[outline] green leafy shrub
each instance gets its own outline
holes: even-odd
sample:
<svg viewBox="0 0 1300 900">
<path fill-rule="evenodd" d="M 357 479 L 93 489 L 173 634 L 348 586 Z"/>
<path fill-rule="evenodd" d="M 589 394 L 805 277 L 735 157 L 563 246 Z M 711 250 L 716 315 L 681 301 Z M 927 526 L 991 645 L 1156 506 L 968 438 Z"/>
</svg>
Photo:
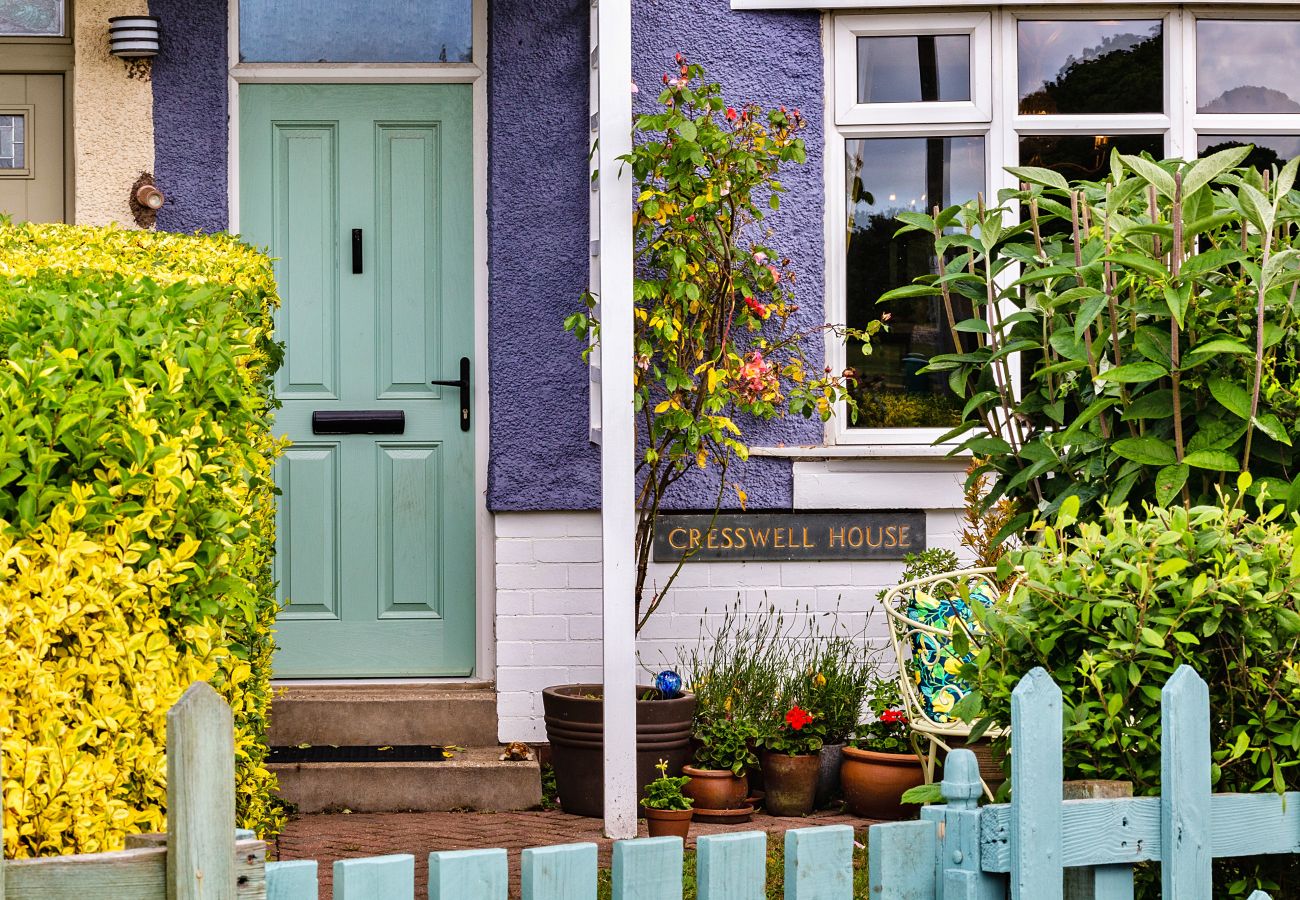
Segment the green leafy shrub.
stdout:
<svg viewBox="0 0 1300 900">
<path fill-rule="evenodd" d="M 757 767 L 758 761 L 752 749 L 752 742 L 758 738 L 758 731 L 753 723 L 732 718 L 719 718 L 699 724 L 694 732 L 694 737 L 701 744 L 695 753 L 695 763 L 698 768 L 717 770 L 728 770 L 737 776 Z"/>
<path fill-rule="evenodd" d="M 228 236 L 195 237 L 80 227 L 0 225 L 0 711 L 4 765 L 5 856 L 13 857 L 120 849 L 127 834 L 165 827 L 165 712 L 193 680 L 208 680 L 230 701 L 236 725 L 238 824 L 272 836 L 284 822 L 264 760 L 275 602 L 270 567 L 274 545 L 274 489 L 270 468 L 281 447 L 270 431 L 271 379 L 281 356 L 270 335 L 276 292 L 269 259 Z"/>
<path fill-rule="evenodd" d="M 1218 791 L 1293 790 L 1300 788 L 1300 675 L 1294 662 L 1300 646 L 1300 526 L 1283 518 L 1281 505 L 1256 516 L 1228 502 L 1195 507 L 1151 508 L 1143 514 L 1107 509 L 1098 521 L 1076 522 L 1078 498 L 1064 504 L 1055 525 L 1044 528 L 1040 543 L 1011 552 L 1003 565 L 1023 565 L 1024 575 L 1005 606 L 982 613 L 981 650 L 962 672 L 977 689 L 964 703 L 967 714 L 1009 725 L 1011 690 L 1034 667 L 1043 666 L 1063 690 L 1065 723 L 1064 759 L 1067 778 L 1131 779 L 1136 794 L 1160 793 L 1160 690 L 1180 664 L 1192 665 L 1209 686 L 1214 790 Z"/>
<path fill-rule="evenodd" d="M 987 459 L 981 472 L 995 476 L 984 504 L 1010 496 L 1020 510 L 1006 532 L 1025 526 L 1036 513 L 1050 516 L 1068 496 L 1079 497 L 1085 518 L 1124 502 L 1214 504 L 1217 489 L 1237 471 L 1251 471 L 1258 486 L 1272 479 L 1271 495 L 1300 506 L 1300 486 L 1293 443 L 1300 421 L 1300 341 L 1296 286 L 1300 281 L 1300 197 L 1293 190 L 1298 160 L 1271 177 L 1240 166 L 1251 148 L 1242 146 L 1189 162 L 1112 154 L 1110 177 L 1103 183 L 1068 183 L 1060 174 L 1041 168 L 1011 169 L 1024 188 L 999 193 L 999 205 L 988 207 L 981 201 L 929 214 L 903 212 L 906 230 L 932 234 L 944 271 L 886 294 L 883 300 L 941 297 L 955 341 L 963 332 L 980 336 L 980 347 L 933 358 L 926 371 L 947 373 L 952 390 L 966 401 L 962 423 L 946 437 L 966 436 L 962 446 Z M 953 315 L 957 295 L 971 300 L 974 316 L 958 322 Z M 1013 392 L 1010 357 L 1017 354 L 1027 375 Z"/>
</svg>

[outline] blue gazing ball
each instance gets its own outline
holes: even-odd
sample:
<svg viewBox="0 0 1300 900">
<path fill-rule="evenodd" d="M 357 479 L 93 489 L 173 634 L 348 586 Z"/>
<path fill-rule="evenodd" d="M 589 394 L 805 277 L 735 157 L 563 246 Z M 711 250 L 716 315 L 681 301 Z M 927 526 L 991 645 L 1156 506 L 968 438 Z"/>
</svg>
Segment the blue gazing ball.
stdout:
<svg viewBox="0 0 1300 900">
<path fill-rule="evenodd" d="M 668 669 L 659 673 L 655 679 L 655 686 L 664 699 L 671 699 L 680 695 L 682 686 L 682 678 L 675 672 Z"/>
</svg>

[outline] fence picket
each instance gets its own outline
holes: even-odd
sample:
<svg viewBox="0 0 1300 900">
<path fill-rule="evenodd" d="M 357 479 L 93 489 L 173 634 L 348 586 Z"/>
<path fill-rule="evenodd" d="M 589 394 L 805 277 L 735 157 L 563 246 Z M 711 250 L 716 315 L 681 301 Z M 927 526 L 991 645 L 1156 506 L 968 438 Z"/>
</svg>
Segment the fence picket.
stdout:
<svg viewBox="0 0 1300 900">
<path fill-rule="evenodd" d="M 1161 730 L 1161 779 L 1162 891 L 1164 897 L 1176 897 L 1180 900 L 1210 900 L 1212 891 L 1211 820 L 1211 772 L 1208 687 L 1190 666 L 1181 665 L 1162 689 Z"/>
<path fill-rule="evenodd" d="M 597 848 L 593 842 L 557 846 L 525 849 L 521 857 L 522 900 L 596 900 Z"/>
<path fill-rule="evenodd" d="M 1095 866 L 1092 871 L 1091 896 L 1086 900 L 1134 900 L 1134 879 L 1132 866 L 1124 865 Z"/>
<path fill-rule="evenodd" d="M 681 900 L 683 893 L 683 841 L 676 836 L 621 841 L 614 844 L 612 859 L 612 900 Z"/>
<path fill-rule="evenodd" d="M 396 854 L 385 856 L 335 861 L 333 868 L 333 900 L 414 900 L 415 884 L 414 856 L 409 854 Z"/>
<path fill-rule="evenodd" d="M 765 895 L 766 869 L 766 835 L 761 832 L 736 833 L 702 836 L 697 840 L 697 883 L 699 900 L 761 900 Z"/>
<path fill-rule="evenodd" d="M 235 866 L 234 740 L 232 712 L 220 695 L 204 681 L 192 684 L 166 714 L 166 747 L 168 822 L 167 855 L 167 897 L 171 900 L 235 900 L 237 888 Z"/>
<path fill-rule="evenodd" d="M 785 835 L 784 900 L 852 900 L 853 886 L 853 854 L 854 832 L 850 825 L 839 825 L 788 830 Z"/>
<path fill-rule="evenodd" d="M 503 849 L 481 849 L 482 850 L 447 851 L 431 853 L 428 862 L 429 866 L 428 893 L 429 900 L 458 900 L 468 897 L 478 900 L 507 900 L 508 868 L 507 852 Z"/>
<path fill-rule="evenodd" d="M 319 900 L 318 877 L 318 863 L 314 860 L 295 860 L 266 863 L 267 900 Z"/>
<path fill-rule="evenodd" d="M 1019 682 L 1012 694 L 1012 808 L 1010 837 L 1012 861 L 1011 900 L 1060 900 L 1063 896 L 1062 841 L 1063 722 L 1061 690 L 1040 666 L 1034 669 Z M 1015 740 L 1016 735 L 1033 736 L 1026 740 Z"/>
<path fill-rule="evenodd" d="M 906 821 L 872 825 L 868 833 L 868 868 L 869 896 L 877 900 L 935 900 L 936 894 L 937 822 L 924 820 L 918 821 Z"/>
</svg>

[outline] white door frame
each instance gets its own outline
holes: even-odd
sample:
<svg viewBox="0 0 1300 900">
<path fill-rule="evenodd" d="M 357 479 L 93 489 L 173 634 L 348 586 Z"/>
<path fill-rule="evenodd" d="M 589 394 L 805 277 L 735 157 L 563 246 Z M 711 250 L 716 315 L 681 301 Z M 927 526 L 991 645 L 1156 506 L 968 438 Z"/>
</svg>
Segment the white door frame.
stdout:
<svg viewBox="0 0 1300 900">
<path fill-rule="evenodd" d="M 257 83 L 471 84 L 472 88 L 473 144 L 474 325 L 475 509 L 476 555 L 475 578 L 476 605 L 475 670 L 470 678 L 402 679 L 364 679 L 364 683 L 427 681 L 438 682 L 490 681 L 495 679 L 495 556 L 493 517 L 486 505 L 489 444 L 487 181 L 488 134 L 487 69 L 488 33 L 487 0 L 473 0 L 472 62 L 465 64 L 319 64 L 241 63 L 239 59 L 239 0 L 228 0 L 228 191 L 229 231 L 238 234 L 240 222 L 239 195 L 239 85 Z M 330 684 L 349 679 L 331 679 Z"/>
</svg>

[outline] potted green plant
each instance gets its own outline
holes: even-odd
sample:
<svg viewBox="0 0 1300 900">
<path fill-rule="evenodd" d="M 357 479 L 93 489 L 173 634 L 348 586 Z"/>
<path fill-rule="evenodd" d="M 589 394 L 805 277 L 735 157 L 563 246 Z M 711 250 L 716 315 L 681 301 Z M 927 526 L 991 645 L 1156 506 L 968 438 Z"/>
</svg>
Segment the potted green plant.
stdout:
<svg viewBox="0 0 1300 900">
<path fill-rule="evenodd" d="M 901 819 L 910 815 L 910 809 L 901 803 L 903 792 L 924 782 L 922 763 L 912 747 L 909 722 L 902 709 L 897 680 L 881 678 L 875 681 L 868 703 L 873 716 L 873 720 L 859 725 L 853 741 L 844 748 L 841 769 L 841 783 L 849 811 L 856 815 L 872 819 Z"/>
<path fill-rule="evenodd" d="M 781 721 L 762 738 L 763 753 L 761 762 L 766 794 L 764 803 L 768 812 L 776 816 L 800 816 L 809 814 L 814 806 L 823 737 L 814 715 L 795 704 L 785 714 Z"/>
<path fill-rule="evenodd" d="M 815 802 L 816 807 L 822 808 L 841 793 L 840 776 L 842 750 L 854 733 L 877 670 L 875 658 L 864 640 L 835 635 L 820 642 L 807 668 L 812 673 L 796 695 L 803 700 L 802 706 L 812 711 L 824 742 L 819 755 L 820 765 Z"/>
<path fill-rule="evenodd" d="M 693 814 L 691 798 L 684 795 L 683 788 L 690 779 L 685 776 L 668 776 L 668 760 L 661 759 L 656 766 L 660 776 L 646 785 L 643 806 L 650 837 L 677 836 L 685 840 L 689 833 L 690 822 Z"/>
<path fill-rule="evenodd" d="M 737 810 L 745 807 L 748 794 L 748 771 L 757 766 L 758 761 L 751 744 L 758 736 L 757 728 L 750 722 L 731 717 L 720 717 L 701 722 L 693 733 L 698 745 L 694 755 L 695 766 L 684 766 L 683 773 L 690 778 L 684 792 L 693 799 L 697 809 L 710 810 Z"/>
</svg>

